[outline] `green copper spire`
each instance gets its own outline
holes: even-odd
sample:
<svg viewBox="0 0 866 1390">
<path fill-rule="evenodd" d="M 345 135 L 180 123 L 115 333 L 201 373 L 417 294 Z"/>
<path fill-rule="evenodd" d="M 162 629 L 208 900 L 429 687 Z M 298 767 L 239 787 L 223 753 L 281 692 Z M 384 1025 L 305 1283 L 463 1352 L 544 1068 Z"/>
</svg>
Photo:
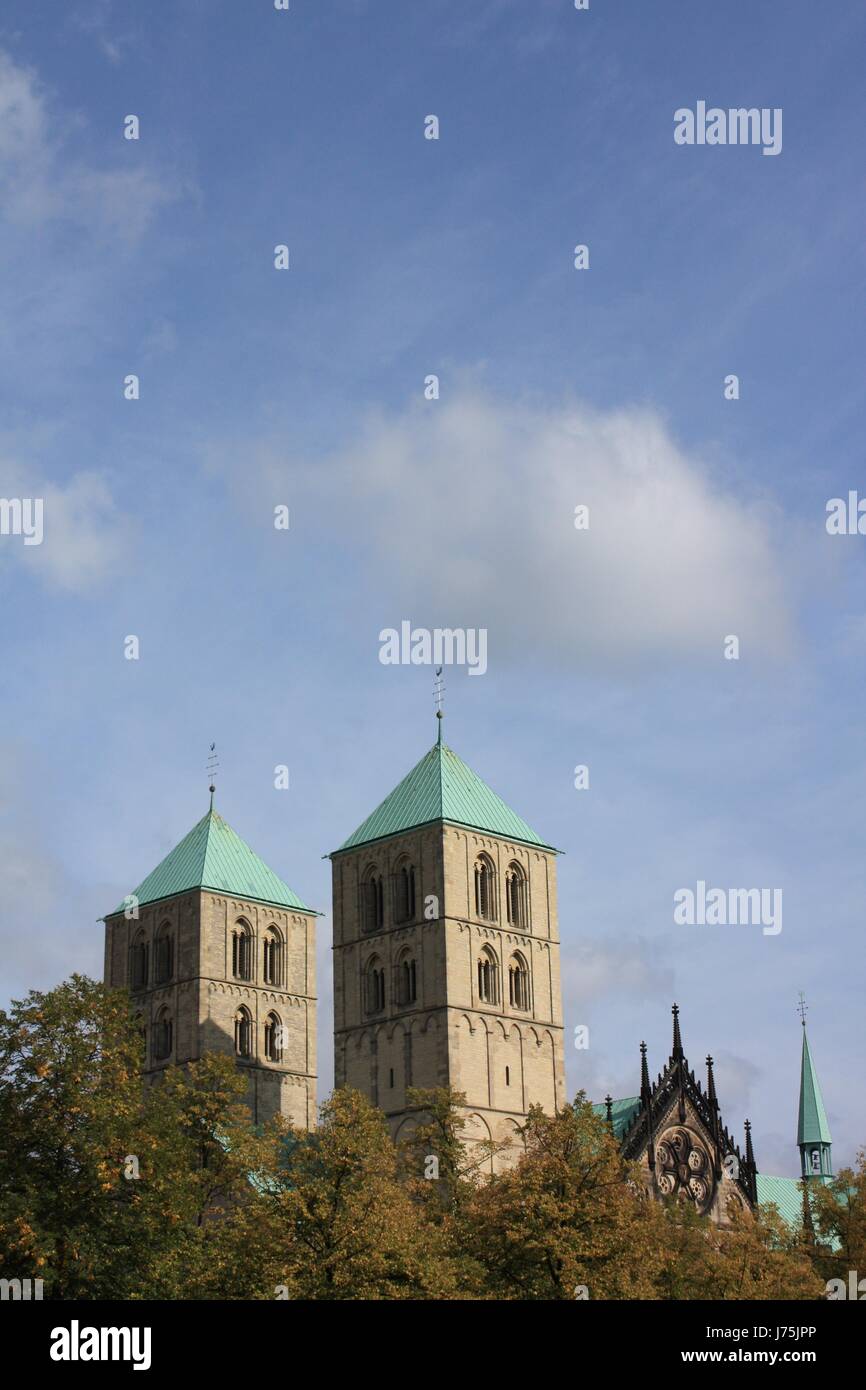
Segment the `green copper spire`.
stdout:
<svg viewBox="0 0 866 1390">
<path fill-rule="evenodd" d="M 436 743 L 388 796 L 339 848 L 335 853 L 428 824 L 443 821 L 487 832 L 514 841 L 551 849 L 537 834 L 441 740 L 442 720 L 439 718 L 439 735 Z"/>
<path fill-rule="evenodd" d="M 797 1143 L 800 1149 L 803 1178 L 832 1176 L 831 1150 L 831 1136 L 819 1083 L 811 1055 L 806 1032 L 805 1017 L 803 1017 L 803 1030 Z"/>
<path fill-rule="evenodd" d="M 198 888 L 208 889 L 241 898 L 308 912 L 312 912 L 233 830 L 219 814 L 211 808 L 189 833 L 143 881 L 133 894 L 140 906 Z M 123 911 L 127 904 L 125 900 L 115 911 Z"/>
</svg>

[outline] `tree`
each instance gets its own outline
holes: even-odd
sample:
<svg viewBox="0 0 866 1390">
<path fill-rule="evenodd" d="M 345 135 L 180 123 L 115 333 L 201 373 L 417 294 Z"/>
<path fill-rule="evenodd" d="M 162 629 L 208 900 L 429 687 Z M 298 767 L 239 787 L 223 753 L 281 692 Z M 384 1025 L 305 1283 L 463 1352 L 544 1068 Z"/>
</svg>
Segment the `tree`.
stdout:
<svg viewBox="0 0 866 1390">
<path fill-rule="evenodd" d="M 0 1255 L 6 1277 L 42 1278 L 46 1297 L 120 1297 L 128 1286 L 126 1266 L 135 1260 L 134 1228 L 129 1219 L 135 1190 L 123 1177 L 126 1156 L 137 1151 L 139 1134 L 141 1045 L 126 999 L 77 974 L 50 993 L 31 992 L 24 1001 L 13 1001 L 9 1012 L 0 1011 Z"/>
<path fill-rule="evenodd" d="M 857 1271 L 858 1279 L 866 1277 L 866 1148 L 857 1153 L 856 1167 L 842 1169 L 832 1180 L 823 1182 L 812 1180 L 806 1183 L 815 1235 L 814 1260 L 816 1271 L 823 1280 L 842 1279 L 847 1287 L 850 1271 Z"/>
<path fill-rule="evenodd" d="M 407 1107 L 416 1110 L 417 1119 L 398 1146 L 403 1170 L 417 1198 L 424 1200 L 431 1197 L 434 1209 L 431 1213 L 435 1220 L 437 1207 L 440 1214 L 455 1210 L 489 1169 L 493 1158 L 509 1147 L 509 1141 L 477 1140 L 468 1141 L 463 1135 L 467 1124 L 465 1095 L 448 1087 L 428 1089 L 407 1088 Z"/>
<path fill-rule="evenodd" d="M 358 1092 L 341 1088 L 322 1106 L 319 1127 L 312 1133 L 290 1129 L 255 1174 L 255 1197 L 234 1211 L 229 1221 L 230 1238 L 238 1252 L 255 1247 L 259 1257 L 257 1280 L 258 1296 L 275 1297 L 279 1288 L 291 1299 L 406 1299 L 451 1297 L 457 1293 L 457 1279 L 442 1236 L 398 1180 L 398 1158 L 383 1115 Z"/>
<path fill-rule="evenodd" d="M 234 1216 L 255 1199 L 254 1174 L 266 1165 L 280 1137 L 277 1126 L 259 1132 L 252 1127 L 250 1112 L 241 1102 L 247 1081 L 230 1056 L 206 1053 L 199 1061 L 166 1069 L 147 1091 L 143 1104 L 141 1181 L 136 1184 L 138 1232 L 147 1232 L 146 1249 L 138 1270 L 135 1297 L 175 1299 L 210 1298 L 248 1298 L 256 1296 L 255 1242 L 248 1262 L 240 1259 L 232 1236 Z"/>
<path fill-rule="evenodd" d="M 78 975 L 47 993 L 33 992 L 0 1015 L 0 1265 L 6 1278 L 42 1278 L 45 1298 L 128 1299 L 232 1295 L 231 1271 L 223 1268 L 221 1287 L 217 1288 L 218 1252 L 222 1235 L 221 1212 L 248 1193 L 247 1167 L 256 1138 L 249 1129 L 249 1113 L 237 1104 L 246 1086 L 230 1058 L 214 1055 L 186 1068 L 167 1068 L 154 1085 L 141 1081 L 142 1044 L 127 996 Z"/>
<path fill-rule="evenodd" d="M 728 1226 L 718 1226 L 699 1214 L 691 1202 L 672 1199 L 656 1204 L 655 1218 L 659 1226 L 658 1245 L 660 1260 L 654 1282 L 658 1298 L 676 1300 L 736 1299 L 765 1300 L 818 1298 L 822 1291 L 803 1246 L 801 1232 L 790 1230 L 774 1207 L 749 1212 L 731 1208 Z"/>
<path fill-rule="evenodd" d="M 553 1117 L 533 1107 L 521 1132 L 524 1147 L 515 1164 L 491 1176 L 490 1157 L 503 1147 L 465 1141 L 465 1097 L 447 1088 L 407 1093 L 418 1124 L 398 1148 L 391 1141 L 385 1116 L 356 1091 L 339 1090 L 323 1105 L 317 1130 L 292 1129 L 281 1117 L 256 1129 L 242 1103 L 247 1079 L 232 1057 L 216 1053 L 143 1081 L 141 1042 L 128 996 L 76 975 L 49 993 L 33 992 L 0 1015 L 0 1265 L 4 1278 L 41 1279 L 49 1299 L 346 1299 L 565 1298 L 780 1299 L 821 1297 L 826 1279 L 866 1269 L 866 1154 L 830 1183 L 808 1184 L 810 1223 L 792 1233 L 773 1209 L 733 1214 L 729 1226 L 716 1227 L 687 1203 L 650 1201 L 641 1169 L 624 1162 L 608 1126 L 581 1097 Z"/>
<path fill-rule="evenodd" d="M 655 1266 L 651 1204 L 641 1193 L 636 1171 L 623 1161 L 610 1130 L 581 1095 L 553 1117 L 533 1106 L 522 1130 L 526 1150 L 513 1167 L 478 1187 L 460 1215 L 464 1248 L 484 1269 L 487 1291 L 494 1296 L 515 1299 L 636 1298 L 653 1296 L 652 1277 Z"/>
</svg>

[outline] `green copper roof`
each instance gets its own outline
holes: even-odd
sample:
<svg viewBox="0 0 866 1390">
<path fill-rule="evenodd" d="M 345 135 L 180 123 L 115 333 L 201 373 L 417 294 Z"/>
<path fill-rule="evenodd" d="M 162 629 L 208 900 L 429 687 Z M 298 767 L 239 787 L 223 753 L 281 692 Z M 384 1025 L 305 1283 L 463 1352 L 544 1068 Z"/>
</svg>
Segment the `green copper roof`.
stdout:
<svg viewBox="0 0 866 1390">
<path fill-rule="evenodd" d="M 437 742 L 390 794 L 335 852 L 342 851 L 436 821 L 446 821 L 484 831 L 512 840 L 549 848 L 523 820 L 495 793 L 444 743 Z"/>
<path fill-rule="evenodd" d="M 831 1143 L 831 1136 L 817 1075 L 812 1060 L 804 1026 L 801 1066 L 801 1077 L 797 1145 L 813 1143 Z"/>
<path fill-rule="evenodd" d="M 233 896 L 311 912 L 292 891 L 252 850 L 215 811 L 210 810 L 189 833 L 145 879 L 133 893 L 141 906 L 197 888 L 206 888 Z M 127 905 L 125 901 L 114 911 L 119 912 Z"/>
<path fill-rule="evenodd" d="M 641 1105 L 640 1097 L 632 1097 L 612 1101 L 612 1115 L 614 1135 L 617 1140 L 621 1139 L 630 1126 Z M 593 1103 L 592 1109 L 594 1113 L 602 1118 L 606 1118 L 607 1108 L 605 1103 Z"/>
<path fill-rule="evenodd" d="M 800 1180 L 795 1178 L 767 1175 L 758 1172 L 756 1176 L 758 1207 L 774 1204 L 788 1227 L 795 1230 L 801 1226 L 803 1218 L 803 1200 Z"/>
</svg>

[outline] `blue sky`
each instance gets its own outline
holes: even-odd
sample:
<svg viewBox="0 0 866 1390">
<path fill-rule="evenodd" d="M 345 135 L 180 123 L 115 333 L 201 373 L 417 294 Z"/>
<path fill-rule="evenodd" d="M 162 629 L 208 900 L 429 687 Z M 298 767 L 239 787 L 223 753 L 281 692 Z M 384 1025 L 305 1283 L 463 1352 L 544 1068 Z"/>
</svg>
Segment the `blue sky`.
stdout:
<svg viewBox="0 0 866 1390">
<path fill-rule="evenodd" d="M 0 24 L 0 495 L 45 497 L 45 543 L 0 536 L 0 867 L 4 997 L 51 985 L 75 969 L 101 974 L 102 916 L 204 813 L 208 743 L 220 747 L 219 809 L 306 901 L 330 910 L 328 851 L 340 843 L 434 741 L 431 670 L 379 664 L 379 630 L 401 623 L 488 629 L 489 672 L 446 671 L 446 739 L 562 855 L 559 876 L 569 1089 L 635 1091 L 642 1036 L 655 1073 L 669 1050 L 670 1002 L 680 1002 L 685 1048 L 695 1067 L 713 1051 L 724 1118 L 736 1135 L 750 1115 L 761 1169 L 793 1174 L 799 1051 L 796 994 L 803 989 L 839 1165 L 865 1140 L 863 988 L 865 537 L 826 535 L 826 501 L 862 487 L 864 212 L 863 15 L 851 7 L 602 3 L 578 13 L 567 0 L 400 3 L 294 0 L 285 14 L 265 0 L 101 0 L 55 8 L 8 0 Z M 697 104 L 783 108 L 783 150 L 675 145 L 673 111 Z M 784 928 L 675 926 L 672 894 L 702 879 L 713 886 L 782 888 Z M 320 924 L 321 1093 L 331 1085 L 329 916 Z M 590 1050 L 567 1046 L 577 1024 L 590 1025 Z M 590 531 L 573 530 L 576 504 L 591 506 Z M 275 244 L 290 246 L 291 270 L 274 271 Z M 290 791 L 273 789 L 276 763 L 290 766 Z M 122 139 L 126 114 L 140 116 L 141 139 Z M 140 375 L 140 400 L 123 400 L 126 374 Z M 740 661 L 722 657 L 726 634 L 740 636 Z M 590 766 L 590 790 L 574 790 L 575 764 Z M 289 532 L 272 527 L 278 503 L 291 507 Z M 590 246 L 590 269 L 573 269 L 575 244 Z M 125 635 L 140 637 L 140 661 L 124 660 Z M 723 398 L 726 374 L 740 376 L 740 400 Z M 427 374 L 440 376 L 440 400 L 424 401 Z M 440 119 L 438 142 L 422 135 L 429 113 Z"/>
</svg>

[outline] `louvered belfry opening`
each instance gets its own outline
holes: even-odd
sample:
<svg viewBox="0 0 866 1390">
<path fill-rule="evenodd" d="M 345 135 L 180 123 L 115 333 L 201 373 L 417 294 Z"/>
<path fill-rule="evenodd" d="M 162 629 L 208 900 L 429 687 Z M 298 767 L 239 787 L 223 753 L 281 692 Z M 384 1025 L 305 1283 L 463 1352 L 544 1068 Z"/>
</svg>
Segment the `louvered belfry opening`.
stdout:
<svg viewBox="0 0 866 1390">
<path fill-rule="evenodd" d="M 400 959 L 397 969 L 397 988 L 399 1005 L 407 1006 L 417 1001 L 417 968 L 414 956 L 407 952 Z"/>
<path fill-rule="evenodd" d="M 374 957 L 367 965 L 365 977 L 365 1001 L 366 1013 L 375 1014 L 385 1009 L 385 971 L 378 957 Z"/>
<path fill-rule="evenodd" d="M 252 971 L 252 933 L 248 924 L 244 922 L 238 922 L 233 932 L 232 941 L 232 971 L 235 978 L 247 981 L 251 979 Z"/>
<path fill-rule="evenodd" d="M 524 929 L 527 924 L 526 891 L 526 878 L 522 867 L 515 862 L 511 862 L 506 872 L 506 888 L 507 918 L 509 925 Z"/>
<path fill-rule="evenodd" d="M 166 923 L 159 929 L 155 945 L 155 979 L 157 983 L 165 983 L 171 980 L 173 973 L 173 938 L 170 925 Z"/>
<path fill-rule="evenodd" d="M 282 1026 L 279 1018 L 276 1013 L 272 1012 L 268 1015 L 265 1025 L 264 1034 L 265 1053 L 267 1060 L 277 1063 L 282 1060 Z"/>
<path fill-rule="evenodd" d="M 495 871 L 492 861 L 485 855 L 481 855 L 475 862 L 475 898 L 476 916 L 486 921 L 496 921 Z"/>
<path fill-rule="evenodd" d="M 138 990 L 146 988 L 148 984 L 149 947 L 143 931 L 134 940 L 130 953 L 130 981 L 131 989 Z"/>
<path fill-rule="evenodd" d="M 243 1058 L 249 1058 L 252 1050 L 252 1022 L 250 1013 L 244 1006 L 236 1011 L 234 1023 L 234 1043 L 236 1055 Z"/>
<path fill-rule="evenodd" d="M 159 1013 L 156 1020 L 154 1032 L 154 1050 L 155 1060 L 162 1061 L 166 1060 L 171 1056 L 173 1037 L 173 1023 L 167 1009 L 163 1008 Z"/>
<path fill-rule="evenodd" d="M 485 948 L 479 957 L 477 962 L 478 982 L 478 996 L 480 1001 L 493 1005 L 497 1004 L 499 1000 L 498 979 L 498 963 L 494 954 L 490 948 Z"/>
<path fill-rule="evenodd" d="M 270 928 L 265 935 L 263 969 L 265 983 L 277 987 L 281 985 L 282 963 L 282 941 L 275 928 Z"/>
<path fill-rule="evenodd" d="M 523 1011 L 529 1010 L 529 976 L 525 961 L 521 955 L 515 953 L 509 964 L 509 1003 L 513 1008 Z"/>
<path fill-rule="evenodd" d="M 374 869 L 370 869 L 365 876 L 361 889 L 361 920 L 362 930 L 369 932 L 379 930 L 384 926 L 384 899 L 382 878 L 380 873 Z"/>
<path fill-rule="evenodd" d="M 409 863 L 400 864 L 393 876 L 394 908 L 394 919 L 397 924 L 404 924 L 414 921 L 416 913 L 416 898 L 415 871 L 414 866 Z"/>
</svg>

